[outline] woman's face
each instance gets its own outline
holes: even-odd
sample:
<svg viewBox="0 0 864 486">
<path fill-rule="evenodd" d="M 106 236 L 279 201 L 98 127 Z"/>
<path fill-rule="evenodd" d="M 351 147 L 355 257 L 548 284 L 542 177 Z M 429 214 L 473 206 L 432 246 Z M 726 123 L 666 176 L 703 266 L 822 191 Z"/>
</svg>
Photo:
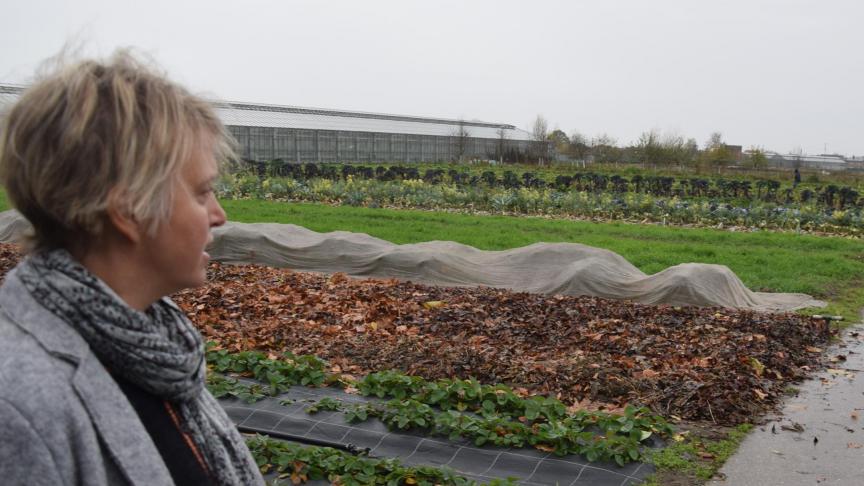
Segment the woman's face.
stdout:
<svg viewBox="0 0 864 486">
<path fill-rule="evenodd" d="M 206 144 L 200 144 L 202 148 L 197 149 L 193 155 L 181 168 L 174 181 L 174 197 L 171 216 L 168 222 L 161 225 L 155 237 L 147 237 L 146 245 L 157 285 L 164 290 L 162 295 L 167 295 L 182 289 L 203 285 L 206 280 L 206 270 L 210 258 L 204 248 L 212 241 L 211 228 L 223 225 L 226 219 L 225 213 L 216 199 L 213 186 L 218 175 L 217 162 Z"/>
</svg>

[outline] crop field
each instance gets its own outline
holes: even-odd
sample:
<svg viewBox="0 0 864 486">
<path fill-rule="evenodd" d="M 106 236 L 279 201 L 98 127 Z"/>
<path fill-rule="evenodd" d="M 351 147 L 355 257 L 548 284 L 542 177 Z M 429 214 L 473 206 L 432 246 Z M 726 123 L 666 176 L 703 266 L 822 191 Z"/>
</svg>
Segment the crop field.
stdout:
<svg viewBox="0 0 864 486">
<path fill-rule="evenodd" d="M 574 175 L 582 173 L 591 173 L 604 175 L 608 177 L 619 176 L 630 179 L 634 176 L 646 178 L 654 177 L 691 178 L 704 179 L 713 181 L 719 179 L 755 182 L 759 180 L 776 180 L 784 187 L 792 185 L 792 170 L 783 168 L 767 167 L 757 169 L 740 166 L 730 166 L 721 168 L 705 166 L 700 164 L 683 166 L 671 165 L 660 165 L 654 166 L 636 163 L 593 163 L 584 165 L 577 163 L 558 163 L 543 165 L 506 163 L 501 165 L 495 161 L 474 160 L 461 163 L 457 162 L 414 162 L 409 164 L 394 162 L 377 162 L 373 164 L 353 163 L 328 163 L 316 165 L 334 167 L 341 171 L 344 165 L 381 167 L 387 168 L 410 166 L 423 173 L 430 169 L 443 171 L 448 174 L 451 169 L 479 176 L 484 172 L 491 171 L 501 179 L 506 171 L 517 173 L 531 172 L 545 180 L 553 180 L 560 175 Z M 860 172 L 843 171 L 831 172 L 801 168 L 802 187 L 814 187 L 830 185 L 864 188 L 864 173 Z M 278 160 L 265 164 L 268 170 L 282 165 Z"/>
<path fill-rule="evenodd" d="M 505 171 L 427 168 L 412 166 L 378 166 L 273 164 L 260 167 L 260 175 L 238 173 L 226 176 L 219 184 L 218 191 L 223 198 L 284 200 L 328 203 L 353 206 L 426 209 L 488 214 L 542 215 L 554 217 L 637 222 L 655 222 L 685 226 L 754 228 L 860 236 L 864 230 L 862 187 L 856 180 L 849 185 L 806 183 L 796 186 L 773 179 L 750 180 L 685 176 L 640 175 L 625 176 L 581 171 L 555 175 L 526 170 L 509 169 Z"/>
</svg>

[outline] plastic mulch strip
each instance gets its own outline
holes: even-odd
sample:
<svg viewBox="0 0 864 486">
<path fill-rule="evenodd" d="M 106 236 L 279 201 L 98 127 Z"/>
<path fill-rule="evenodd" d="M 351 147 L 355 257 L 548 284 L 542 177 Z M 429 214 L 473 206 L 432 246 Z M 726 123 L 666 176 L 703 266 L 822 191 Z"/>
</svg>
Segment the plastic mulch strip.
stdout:
<svg viewBox="0 0 864 486">
<path fill-rule="evenodd" d="M 583 457 L 574 455 L 561 456 L 531 448 L 476 447 L 471 441 L 463 439 L 449 440 L 445 437 L 430 437 L 419 431 L 394 431 L 375 418 L 353 424 L 346 422 L 343 412 L 322 410 L 312 415 L 305 410 L 326 396 L 348 404 L 374 402 L 379 400 L 350 394 L 334 388 L 315 388 L 294 386 L 287 392 L 275 397 L 268 397 L 251 404 L 234 398 L 219 399 L 221 404 L 241 430 L 270 434 L 276 439 L 285 439 L 310 445 L 336 446 L 344 450 L 365 450 L 373 458 L 398 458 L 404 465 L 448 467 L 465 477 L 485 483 L 495 479 L 517 478 L 520 485 L 572 485 L 625 486 L 641 484 L 647 476 L 654 472 L 654 465 L 637 462 L 627 464 L 623 467 L 607 462 L 590 462 Z"/>
</svg>

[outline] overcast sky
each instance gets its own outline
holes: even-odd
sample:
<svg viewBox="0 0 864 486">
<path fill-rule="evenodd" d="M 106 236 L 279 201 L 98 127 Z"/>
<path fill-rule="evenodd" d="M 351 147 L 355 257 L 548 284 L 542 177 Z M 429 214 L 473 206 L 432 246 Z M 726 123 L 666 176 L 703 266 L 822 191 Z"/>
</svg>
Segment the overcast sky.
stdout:
<svg viewBox="0 0 864 486">
<path fill-rule="evenodd" d="M 726 142 L 784 152 L 799 148 L 810 154 L 829 152 L 864 155 L 864 0 L 749 0 L 445 1 L 229 1 L 12 0 L 5 2 L 0 19 L 0 82 L 27 83 L 39 62 L 59 51 L 66 42 L 81 44 L 88 55 L 104 55 L 121 46 L 134 46 L 152 55 L 171 76 L 197 92 L 229 100 L 505 122 L 527 129 L 538 114 L 569 134 L 577 131 L 589 137 L 607 133 L 623 145 L 635 141 L 643 131 L 654 129 L 695 138 L 702 146 L 714 130 L 722 132 Z"/>
</svg>

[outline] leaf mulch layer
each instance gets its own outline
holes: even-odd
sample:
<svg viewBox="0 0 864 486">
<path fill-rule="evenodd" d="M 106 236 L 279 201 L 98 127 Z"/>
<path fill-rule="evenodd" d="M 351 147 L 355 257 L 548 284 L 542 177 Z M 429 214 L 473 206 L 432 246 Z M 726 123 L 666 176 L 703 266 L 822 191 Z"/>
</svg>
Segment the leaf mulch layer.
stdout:
<svg viewBox="0 0 864 486">
<path fill-rule="evenodd" d="M 430 379 L 449 377 L 475 377 L 483 383 L 506 383 L 528 393 L 555 395 L 570 405 L 616 409 L 628 403 L 647 406 L 667 417 L 732 425 L 751 420 L 779 404 L 785 387 L 820 367 L 821 348 L 832 334 L 825 322 L 791 313 L 776 314 L 730 309 L 647 305 L 589 297 L 551 296 L 483 288 L 458 288 L 431 286 L 393 280 L 353 279 L 339 273 L 332 276 L 250 265 L 235 266 L 211 263 L 209 284 L 172 296 L 207 338 L 233 350 L 289 351 L 296 354 L 314 354 L 329 361 L 334 372 L 358 375 L 394 368 Z M 0 270 L 4 274 L 20 258 L 15 246 L 0 244 Z"/>
</svg>

